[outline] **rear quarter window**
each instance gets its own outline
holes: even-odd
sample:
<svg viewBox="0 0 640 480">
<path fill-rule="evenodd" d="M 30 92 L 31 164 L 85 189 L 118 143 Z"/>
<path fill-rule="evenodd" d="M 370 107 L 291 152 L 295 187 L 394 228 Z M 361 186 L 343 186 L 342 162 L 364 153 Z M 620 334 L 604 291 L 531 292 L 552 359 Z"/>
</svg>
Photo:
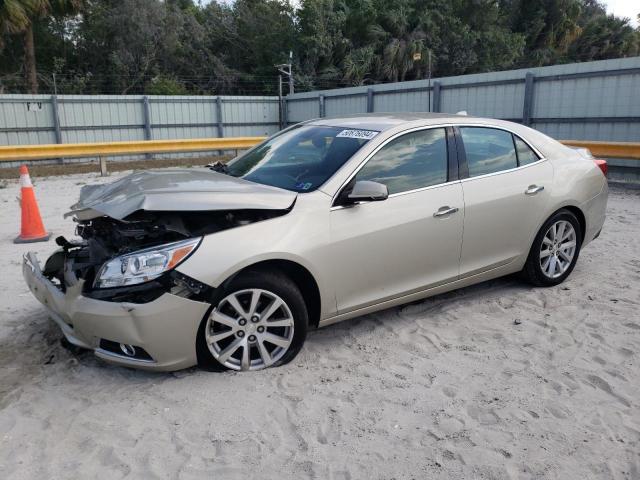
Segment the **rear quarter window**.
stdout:
<svg viewBox="0 0 640 480">
<path fill-rule="evenodd" d="M 539 160 L 538 156 L 523 140 L 518 137 L 514 135 L 514 141 L 516 148 L 518 163 L 521 166 L 533 163 Z"/>
</svg>

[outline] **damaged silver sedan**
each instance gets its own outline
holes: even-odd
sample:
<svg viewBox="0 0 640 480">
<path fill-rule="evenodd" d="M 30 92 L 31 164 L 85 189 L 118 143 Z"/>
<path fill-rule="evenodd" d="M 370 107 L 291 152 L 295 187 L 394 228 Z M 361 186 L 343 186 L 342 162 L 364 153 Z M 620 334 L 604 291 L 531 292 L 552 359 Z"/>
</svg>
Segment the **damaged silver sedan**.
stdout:
<svg viewBox="0 0 640 480">
<path fill-rule="evenodd" d="M 70 214 L 76 223 L 76 239 L 57 238 L 59 249 L 41 266 L 32 252 L 24 257 L 23 274 L 32 293 L 46 306 L 70 343 L 94 351 L 99 358 L 121 365 L 158 370 L 175 370 L 199 364 L 208 369 L 257 370 L 286 363 L 299 353 L 309 328 L 321 326 L 516 272 L 536 286 L 555 286 L 570 275 L 582 247 L 598 236 L 604 222 L 607 197 L 606 167 L 536 131 L 510 122 L 451 115 L 423 114 L 384 114 L 313 120 L 282 131 L 227 164 L 204 168 L 138 172 L 104 186 L 85 186 Z"/>
</svg>

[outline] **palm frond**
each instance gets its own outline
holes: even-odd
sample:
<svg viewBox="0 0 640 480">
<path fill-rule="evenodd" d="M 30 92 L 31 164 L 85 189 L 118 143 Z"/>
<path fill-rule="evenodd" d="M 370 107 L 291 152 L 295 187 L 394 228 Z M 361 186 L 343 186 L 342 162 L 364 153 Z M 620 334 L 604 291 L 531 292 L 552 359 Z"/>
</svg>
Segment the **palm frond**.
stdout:
<svg viewBox="0 0 640 480">
<path fill-rule="evenodd" d="M 29 16 L 30 12 L 28 2 L 17 0 L 0 0 L 0 34 L 14 34 L 19 33 L 25 29 L 29 24 L 30 20 Z"/>
</svg>

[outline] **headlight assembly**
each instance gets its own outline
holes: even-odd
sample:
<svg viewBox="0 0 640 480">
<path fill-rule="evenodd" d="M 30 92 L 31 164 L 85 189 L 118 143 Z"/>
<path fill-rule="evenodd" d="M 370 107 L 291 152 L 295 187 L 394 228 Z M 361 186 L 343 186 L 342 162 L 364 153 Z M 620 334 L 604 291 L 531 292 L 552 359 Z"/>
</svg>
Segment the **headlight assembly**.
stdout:
<svg viewBox="0 0 640 480">
<path fill-rule="evenodd" d="M 187 256 L 195 250 L 200 243 L 201 237 L 193 239 L 161 245 L 116 257 L 103 264 L 94 281 L 94 288 L 101 288 L 118 287 L 143 283 L 157 278 L 167 271 L 171 270 L 181 263 Z"/>
</svg>

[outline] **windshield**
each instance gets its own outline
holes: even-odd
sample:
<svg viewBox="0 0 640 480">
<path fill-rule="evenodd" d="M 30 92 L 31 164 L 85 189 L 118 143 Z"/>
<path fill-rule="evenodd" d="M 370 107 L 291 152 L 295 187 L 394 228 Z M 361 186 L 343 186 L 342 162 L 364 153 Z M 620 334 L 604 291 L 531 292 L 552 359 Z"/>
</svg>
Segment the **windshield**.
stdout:
<svg viewBox="0 0 640 480">
<path fill-rule="evenodd" d="M 315 190 L 334 174 L 350 157 L 379 132 L 375 131 L 322 126 L 303 125 L 287 131 L 268 140 L 232 162 L 228 166 L 228 173 L 233 176 L 240 177 L 254 182 L 300 192 L 307 192 Z"/>
</svg>

